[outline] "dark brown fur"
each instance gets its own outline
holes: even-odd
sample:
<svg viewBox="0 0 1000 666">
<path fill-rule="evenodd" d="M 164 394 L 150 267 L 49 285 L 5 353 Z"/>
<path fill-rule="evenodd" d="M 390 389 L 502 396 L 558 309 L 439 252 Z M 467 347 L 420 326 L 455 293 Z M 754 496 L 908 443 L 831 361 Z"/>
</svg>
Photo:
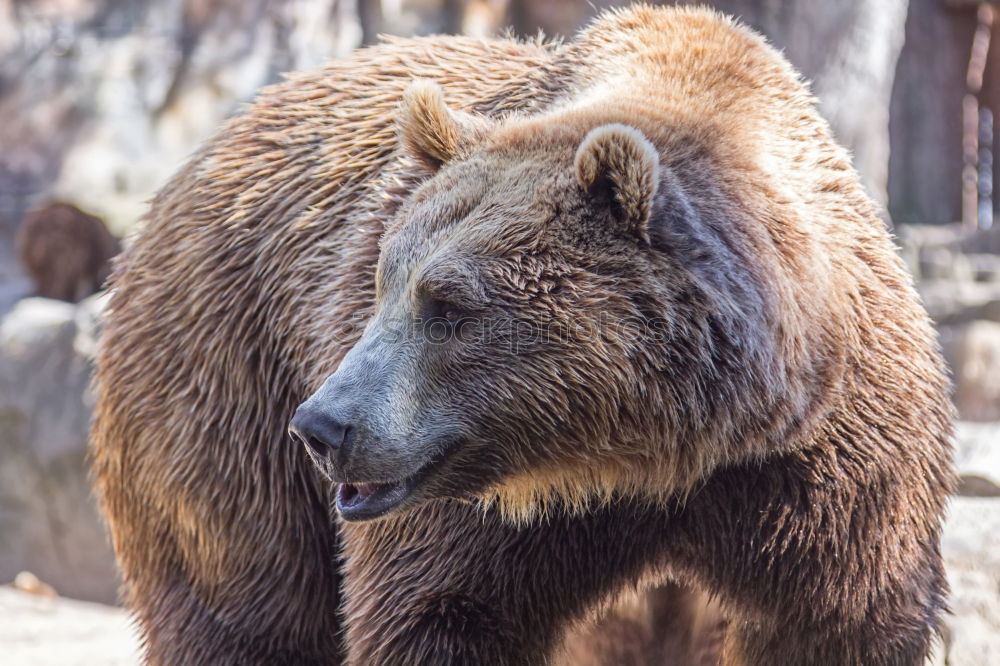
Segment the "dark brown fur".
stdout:
<svg viewBox="0 0 1000 666">
<path fill-rule="evenodd" d="M 723 651 L 726 664 L 919 664 L 927 653 L 947 593 L 938 548 L 941 513 L 951 482 L 948 388 L 930 327 L 875 210 L 790 66 L 755 35 L 709 12 L 636 9 L 607 16 L 564 48 L 448 39 L 397 41 L 268 90 L 156 198 L 145 230 L 121 264 L 99 364 L 100 402 L 94 432 L 95 468 L 127 586 L 155 662 L 303 663 L 338 660 L 337 606 L 343 603 L 349 664 L 540 664 L 563 656 L 567 633 L 624 592 L 672 577 L 715 597 L 729 620 Z M 380 520 L 344 525 L 343 601 L 338 593 L 335 533 L 326 511 L 330 493 L 283 431 L 292 412 L 338 365 L 374 312 L 407 304 L 423 257 L 449 249 L 439 239 L 490 255 L 488 284 L 504 305 L 525 318 L 588 323 L 601 312 L 644 318 L 667 315 L 672 344 L 633 345 L 623 334 L 512 359 L 492 348 L 493 365 L 442 369 L 479 438 L 453 457 L 428 493 L 438 497 Z M 465 111 L 451 128 L 433 86 L 415 89 L 402 114 L 405 153 L 394 148 L 396 107 L 413 78 L 437 80 L 448 103 Z M 606 187 L 618 198 L 594 208 Z M 645 178 L 658 163 L 666 181 Z M 433 390 L 420 383 L 413 401 Z M 659 185 L 655 202 L 642 194 Z"/>
<path fill-rule="evenodd" d="M 18 256 L 22 266 L 34 285 L 36 295 L 73 302 L 78 301 L 98 290 L 110 274 L 110 262 L 119 249 L 118 241 L 110 233 L 101 219 L 86 213 L 69 203 L 53 202 L 26 215 L 19 228 L 16 243 Z"/>
</svg>

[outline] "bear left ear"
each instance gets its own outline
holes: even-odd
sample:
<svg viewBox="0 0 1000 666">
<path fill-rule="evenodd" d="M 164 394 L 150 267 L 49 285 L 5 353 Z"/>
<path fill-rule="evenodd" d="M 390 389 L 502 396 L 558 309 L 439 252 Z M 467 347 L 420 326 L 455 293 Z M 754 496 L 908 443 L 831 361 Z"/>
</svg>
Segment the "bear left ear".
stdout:
<svg viewBox="0 0 1000 666">
<path fill-rule="evenodd" d="M 419 79 L 411 85 L 404 94 L 398 122 L 398 131 L 404 150 L 420 164 L 434 172 L 479 140 L 489 130 L 489 123 L 485 118 L 451 109 L 446 105 L 441 87 L 435 83 Z"/>
<path fill-rule="evenodd" d="M 576 174 L 579 183 L 584 190 L 611 206 L 613 216 L 624 232 L 635 234 L 645 242 L 649 243 L 648 224 L 658 183 L 659 161 L 656 149 L 644 135 L 636 129 L 620 124 L 609 124 L 597 128 L 589 132 L 577 150 L 575 161 Z"/>
</svg>

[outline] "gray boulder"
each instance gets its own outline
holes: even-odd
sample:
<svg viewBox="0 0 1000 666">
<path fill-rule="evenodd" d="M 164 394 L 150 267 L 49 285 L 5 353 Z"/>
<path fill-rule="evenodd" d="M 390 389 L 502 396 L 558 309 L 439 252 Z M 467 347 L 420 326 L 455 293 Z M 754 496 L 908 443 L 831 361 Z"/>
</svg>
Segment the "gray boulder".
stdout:
<svg viewBox="0 0 1000 666">
<path fill-rule="evenodd" d="M 122 609 L 62 598 L 51 598 L 27 593 L 12 587 L 0 586 L 0 633 L 3 663 L 38 666 L 132 666 L 142 663 L 138 637 Z"/>
<path fill-rule="evenodd" d="M 952 592 L 949 602 L 953 613 L 946 618 L 945 652 L 948 666 L 992 666 L 1000 653 L 1000 499 L 959 497 L 953 499 L 945 526 L 942 548 Z"/>
<path fill-rule="evenodd" d="M 0 536 L 0 581 L 11 581 L 21 570 L 30 570 L 61 594 L 87 600 L 113 602 L 116 596 L 116 572 L 112 551 L 91 490 L 87 469 L 87 436 L 93 399 L 89 386 L 95 342 L 97 316 L 102 302 L 99 295 L 76 305 L 40 298 L 21 299 L 0 321 Z"/>
<path fill-rule="evenodd" d="M 942 347 L 953 373 L 955 388 L 954 399 L 960 418 L 972 421 L 1000 421 L 1000 322 L 978 320 L 967 324 L 940 328 Z"/>
<path fill-rule="evenodd" d="M 960 477 L 960 484 L 958 494 L 968 496 L 991 497 L 1000 497 L 1000 423 L 982 423 L 960 422 L 957 427 L 956 448 L 956 467 Z"/>
</svg>

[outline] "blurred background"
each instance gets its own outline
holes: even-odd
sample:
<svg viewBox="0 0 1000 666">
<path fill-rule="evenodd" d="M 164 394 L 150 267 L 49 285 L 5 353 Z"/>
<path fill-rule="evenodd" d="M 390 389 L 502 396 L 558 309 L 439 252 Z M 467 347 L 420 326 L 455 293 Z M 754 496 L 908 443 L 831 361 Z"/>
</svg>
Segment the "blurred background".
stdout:
<svg viewBox="0 0 1000 666">
<path fill-rule="evenodd" d="M 601 9 L 627 3 L 577 0 L 0 0 L 0 584 L 0 629 L 0 654 L 13 652 L 14 663 L 133 663 L 136 652 L 120 611 L 74 600 L 115 604 L 114 562 L 88 486 L 85 437 L 93 399 L 87 388 L 103 299 L 96 292 L 111 258 L 138 223 L 148 199 L 201 143 L 263 85 L 377 41 L 377 35 L 461 34 L 569 37 Z M 765 34 L 808 77 L 837 138 L 851 149 L 865 185 L 880 204 L 935 321 L 955 379 L 961 492 L 953 503 L 944 543 L 954 594 L 947 639 L 937 662 L 964 665 L 997 663 L 1000 653 L 1000 221 L 993 223 L 1000 199 L 992 190 L 1000 175 L 993 112 L 1000 112 L 1000 5 L 970 0 L 722 0 L 706 3 L 733 14 Z"/>
</svg>

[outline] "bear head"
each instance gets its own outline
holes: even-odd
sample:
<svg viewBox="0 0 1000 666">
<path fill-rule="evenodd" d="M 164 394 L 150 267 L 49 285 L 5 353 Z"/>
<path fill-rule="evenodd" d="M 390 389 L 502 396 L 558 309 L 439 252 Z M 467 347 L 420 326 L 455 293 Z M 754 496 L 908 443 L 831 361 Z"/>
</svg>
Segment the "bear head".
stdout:
<svg viewBox="0 0 1000 666">
<path fill-rule="evenodd" d="M 331 481 L 339 483 L 338 506 L 345 520 L 366 520 L 434 498 L 467 499 L 498 503 L 509 515 L 525 518 L 554 505 L 571 508 L 619 493 L 672 492 L 689 484 L 730 453 L 718 444 L 739 427 L 745 410 L 769 411 L 781 398 L 775 350 L 767 335 L 767 299 L 749 267 L 742 266 L 718 229 L 698 211 L 698 199 L 639 126 L 643 118 L 608 106 L 558 109 L 541 115 L 496 121 L 448 108 L 437 85 L 418 81 L 406 93 L 399 123 L 402 150 L 426 177 L 386 225 L 377 266 L 375 311 L 363 334 L 334 373 L 297 411 L 290 427 Z M 704 192 L 703 210 L 712 206 Z"/>
</svg>

